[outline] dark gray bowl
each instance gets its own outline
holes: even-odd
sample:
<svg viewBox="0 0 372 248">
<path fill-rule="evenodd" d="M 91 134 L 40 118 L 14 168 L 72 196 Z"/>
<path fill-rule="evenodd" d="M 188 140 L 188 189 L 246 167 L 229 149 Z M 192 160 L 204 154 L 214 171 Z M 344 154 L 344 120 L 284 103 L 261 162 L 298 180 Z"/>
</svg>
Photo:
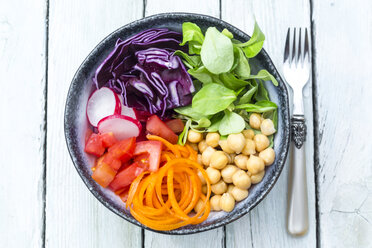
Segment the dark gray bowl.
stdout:
<svg viewBox="0 0 372 248">
<path fill-rule="evenodd" d="M 152 16 L 133 22 L 120 28 L 109 35 L 93 49 L 78 69 L 72 81 L 67 98 L 65 112 L 65 133 L 68 149 L 77 171 L 88 188 L 97 199 L 109 209 L 126 220 L 139 226 L 148 229 L 134 219 L 119 198 L 110 191 L 102 188 L 91 177 L 91 169 L 94 159 L 84 152 L 84 143 L 85 135 L 88 125 L 85 113 L 85 109 L 88 97 L 93 90 L 92 78 L 96 69 L 113 48 L 118 38 L 125 39 L 141 31 L 151 28 L 165 27 L 172 30 L 181 31 L 182 23 L 188 21 L 196 23 L 205 31 L 207 27 L 214 26 L 221 30 L 225 27 L 234 34 L 234 38 L 246 42 L 250 37 L 239 29 L 219 19 L 204 15 L 185 13 L 167 13 Z M 249 196 L 244 200 L 236 204 L 235 208 L 231 213 L 219 212 L 212 212 L 206 221 L 197 225 L 190 225 L 176 230 L 161 232 L 168 234 L 188 234 L 200 232 L 223 226 L 243 216 L 258 204 L 269 192 L 277 180 L 285 163 L 288 151 L 290 134 L 289 121 L 289 112 L 288 95 L 286 87 L 278 72 L 266 52 L 262 50 L 251 62 L 257 70 L 263 68 L 267 69 L 279 81 L 279 86 L 275 87 L 270 83 L 265 84 L 271 99 L 279 105 L 278 118 L 278 131 L 275 136 L 274 145 L 276 156 L 274 164 L 267 168 L 262 182 L 251 187 Z"/>
</svg>

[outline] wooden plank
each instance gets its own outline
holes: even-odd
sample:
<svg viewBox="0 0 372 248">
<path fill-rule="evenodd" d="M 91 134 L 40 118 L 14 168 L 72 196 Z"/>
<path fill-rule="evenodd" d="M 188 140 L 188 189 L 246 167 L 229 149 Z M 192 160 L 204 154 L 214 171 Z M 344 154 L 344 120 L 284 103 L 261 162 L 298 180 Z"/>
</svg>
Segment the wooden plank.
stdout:
<svg viewBox="0 0 372 248">
<path fill-rule="evenodd" d="M 227 226 L 226 231 L 226 247 L 315 247 L 316 241 L 315 196 L 315 191 L 313 165 L 313 128 L 311 82 L 304 91 L 305 97 L 305 113 L 307 120 L 308 130 L 306 148 L 307 178 L 308 186 L 310 226 L 308 234 L 303 237 L 294 238 L 287 233 L 286 228 L 287 188 L 289 164 L 287 163 L 279 179 L 274 187 L 267 197 L 253 210 L 248 214 L 236 222 Z M 254 21 L 254 16 L 266 36 L 264 47 L 272 59 L 278 70 L 282 72 L 282 63 L 285 38 L 288 27 L 301 26 L 310 27 L 310 9 L 309 2 L 304 0 L 300 1 L 283 0 L 279 2 L 267 0 L 255 0 L 251 1 L 239 0 L 232 1 L 222 0 L 222 19 L 236 26 L 249 34 L 253 33 Z"/>
<path fill-rule="evenodd" d="M 78 1 L 69 0 L 65 1 L 50 1 L 49 67 L 48 86 L 48 124 L 47 147 L 47 194 L 46 217 L 46 247 L 141 247 L 141 229 L 129 223 L 112 213 L 100 203 L 88 190 L 76 172 L 66 148 L 63 126 L 63 114 L 68 88 L 71 80 L 79 65 L 92 49 L 109 33 L 123 25 L 142 17 L 143 9 L 143 1 L 123 1 L 119 0 L 107 2 L 96 0 L 84 0 Z"/>
<path fill-rule="evenodd" d="M 318 98 L 316 105 L 318 113 L 318 163 L 319 212 L 321 247 L 372 247 L 372 168 L 371 159 L 372 149 L 369 132 L 372 120 L 370 113 L 370 101 L 372 93 L 371 81 L 372 73 L 372 62 L 370 58 L 372 53 L 372 2 L 367 0 L 347 1 L 325 1 L 315 0 L 313 4 L 313 11 L 314 33 L 316 53 L 315 59 L 316 65 L 316 86 Z"/>
<path fill-rule="evenodd" d="M 189 248 L 196 247 L 211 247 L 215 248 L 224 246 L 224 233 L 223 228 L 218 228 L 218 229 L 198 234 L 183 236 L 178 236 L 162 235 L 149 231 L 145 231 L 145 247 L 153 248 L 162 247 L 166 244 L 167 247 L 185 247 Z M 145 11 L 146 15 L 150 15 L 165 12 L 193 12 L 210 15 L 217 17 L 219 16 L 219 4 L 218 0 L 208 0 L 200 1 L 196 0 L 186 1 L 158 0 L 147 0 L 147 3 Z"/>
<path fill-rule="evenodd" d="M 41 247 L 43 240 L 43 211 L 44 173 L 44 144 L 45 132 L 44 128 L 45 84 L 45 14 L 46 6 L 43 0 L 35 1 L 0 1 L 0 73 L 1 77 L 0 84 L 0 147 L 1 161 L 0 166 L 1 170 L 0 177 L 1 184 L 0 189 L 0 247 Z"/>
</svg>

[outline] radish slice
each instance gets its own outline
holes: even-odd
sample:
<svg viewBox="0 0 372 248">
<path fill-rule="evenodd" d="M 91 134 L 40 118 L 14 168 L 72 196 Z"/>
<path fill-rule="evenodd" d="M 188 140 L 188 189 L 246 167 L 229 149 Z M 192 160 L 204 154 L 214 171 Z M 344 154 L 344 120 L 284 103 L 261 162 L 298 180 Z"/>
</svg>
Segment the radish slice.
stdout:
<svg viewBox="0 0 372 248">
<path fill-rule="evenodd" d="M 86 114 L 89 121 L 92 126 L 97 127 L 99 121 L 105 117 L 112 115 L 116 113 L 121 112 L 121 105 L 120 100 L 116 93 L 112 90 L 106 87 L 103 87 L 94 91 L 91 95 L 88 101 L 86 110 Z"/>
<path fill-rule="evenodd" d="M 116 114 L 120 114 L 123 115 L 128 116 L 134 119 L 137 119 L 137 117 L 135 109 L 133 108 L 128 107 L 124 105 L 124 101 L 123 96 L 118 94 L 119 95 L 117 95 L 120 100 L 121 104 L 121 112 L 116 112 Z"/>
<path fill-rule="evenodd" d="M 114 135 L 116 139 L 121 140 L 126 139 L 132 137 L 136 137 L 140 134 L 142 126 L 141 125 L 139 121 L 130 117 L 122 115 L 114 114 L 115 115 L 108 116 L 99 121 L 98 125 L 98 129 L 100 133 L 105 133 L 112 132 Z"/>
</svg>

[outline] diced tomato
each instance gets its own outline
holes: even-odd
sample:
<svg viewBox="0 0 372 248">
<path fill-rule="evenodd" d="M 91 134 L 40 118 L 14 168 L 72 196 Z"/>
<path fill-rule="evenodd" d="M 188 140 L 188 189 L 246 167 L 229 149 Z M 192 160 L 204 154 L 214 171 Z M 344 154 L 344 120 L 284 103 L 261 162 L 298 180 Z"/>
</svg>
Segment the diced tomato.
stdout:
<svg viewBox="0 0 372 248">
<path fill-rule="evenodd" d="M 105 151 L 105 147 L 103 146 L 102 141 L 99 135 L 94 133 L 92 133 L 85 145 L 85 152 L 92 154 L 98 157 L 102 155 Z"/>
<path fill-rule="evenodd" d="M 125 169 L 118 173 L 115 177 L 113 181 L 111 182 L 110 187 L 113 191 L 116 191 L 125 187 L 131 184 L 137 176 L 141 174 L 145 169 L 141 167 L 136 163 L 133 163 Z"/>
<path fill-rule="evenodd" d="M 117 140 L 114 136 L 112 132 L 108 132 L 110 133 L 106 133 L 100 134 L 100 135 L 102 142 L 103 146 L 106 148 L 113 146 L 114 144 L 118 142 Z"/>
<path fill-rule="evenodd" d="M 118 142 L 114 145 L 108 149 L 108 153 L 111 155 L 107 157 L 113 160 L 113 159 L 117 159 L 123 162 L 129 161 L 132 157 L 136 146 L 135 140 L 136 141 L 135 137 L 132 137 Z M 108 164 L 109 163 L 111 161 L 107 160 Z"/>
<path fill-rule="evenodd" d="M 131 187 L 126 187 L 119 195 L 120 199 L 125 203 L 127 201 L 129 193 L 129 188 Z"/>
<path fill-rule="evenodd" d="M 180 133 L 182 132 L 184 128 L 184 124 L 182 120 L 178 119 L 172 119 L 165 122 L 165 124 L 175 133 Z"/>
<path fill-rule="evenodd" d="M 133 161 L 138 163 L 138 165 L 144 168 L 148 169 L 150 164 L 150 154 L 147 152 L 134 157 Z"/>
<path fill-rule="evenodd" d="M 146 130 L 150 133 L 161 137 L 165 139 L 174 144 L 177 143 L 178 139 L 178 136 L 162 121 L 161 121 L 157 115 L 152 115 L 152 116 L 148 118 L 146 125 Z"/>
<path fill-rule="evenodd" d="M 158 170 L 159 166 L 161 153 L 162 149 L 162 142 L 158 141 L 140 141 L 142 142 L 137 142 L 135 151 L 134 152 L 134 156 L 142 155 L 144 154 L 148 154 L 149 156 L 149 171 L 150 171 L 154 172 Z"/>
<path fill-rule="evenodd" d="M 115 177 L 116 173 L 117 172 L 108 165 L 108 164 L 103 162 L 103 159 L 99 159 L 98 158 L 96 167 L 92 175 L 92 178 L 100 185 L 105 188 L 106 187 L 112 182 Z"/>
<path fill-rule="evenodd" d="M 87 143 L 89 139 L 93 132 L 92 129 L 88 128 L 85 134 L 85 145 Z"/>
</svg>

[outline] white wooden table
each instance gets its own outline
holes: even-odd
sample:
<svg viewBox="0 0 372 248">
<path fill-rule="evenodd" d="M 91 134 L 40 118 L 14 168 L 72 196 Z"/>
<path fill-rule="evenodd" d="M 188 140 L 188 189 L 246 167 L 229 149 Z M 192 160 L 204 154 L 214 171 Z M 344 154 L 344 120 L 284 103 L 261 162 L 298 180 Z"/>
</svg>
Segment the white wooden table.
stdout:
<svg viewBox="0 0 372 248">
<path fill-rule="evenodd" d="M 62 1 L 50 0 L 0 0 L 0 218 L 0 247 L 265 247 L 372 247 L 372 147 L 371 143 L 372 53 L 372 1 L 368 0 L 188 0 L 181 1 L 171 0 L 66 0 Z M 66 149 L 63 126 L 63 112 L 68 88 L 74 73 L 82 61 L 98 42 L 112 31 L 134 20 L 157 13 L 175 11 L 202 13 L 220 18 L 251 34 L 255 17 L 266 35 L 265 48 L 280 71 L 285 37 L 287 28 L 295 26 L 305 26 L 311 29 L 313 59 L 312 83 L 304 90 L 308 133 L 306 145 L 310 227 L 306 236 L 295 238 L 287 234 L 285 225 L 288 169 L 287 164 L 273 190 L 254 210 L 239 220 L 222 228 L 190 236 L 169 236 L 143 230 L 125 221 L 108 210 L 93 197 L 77 174 Z"/>
</svg>

